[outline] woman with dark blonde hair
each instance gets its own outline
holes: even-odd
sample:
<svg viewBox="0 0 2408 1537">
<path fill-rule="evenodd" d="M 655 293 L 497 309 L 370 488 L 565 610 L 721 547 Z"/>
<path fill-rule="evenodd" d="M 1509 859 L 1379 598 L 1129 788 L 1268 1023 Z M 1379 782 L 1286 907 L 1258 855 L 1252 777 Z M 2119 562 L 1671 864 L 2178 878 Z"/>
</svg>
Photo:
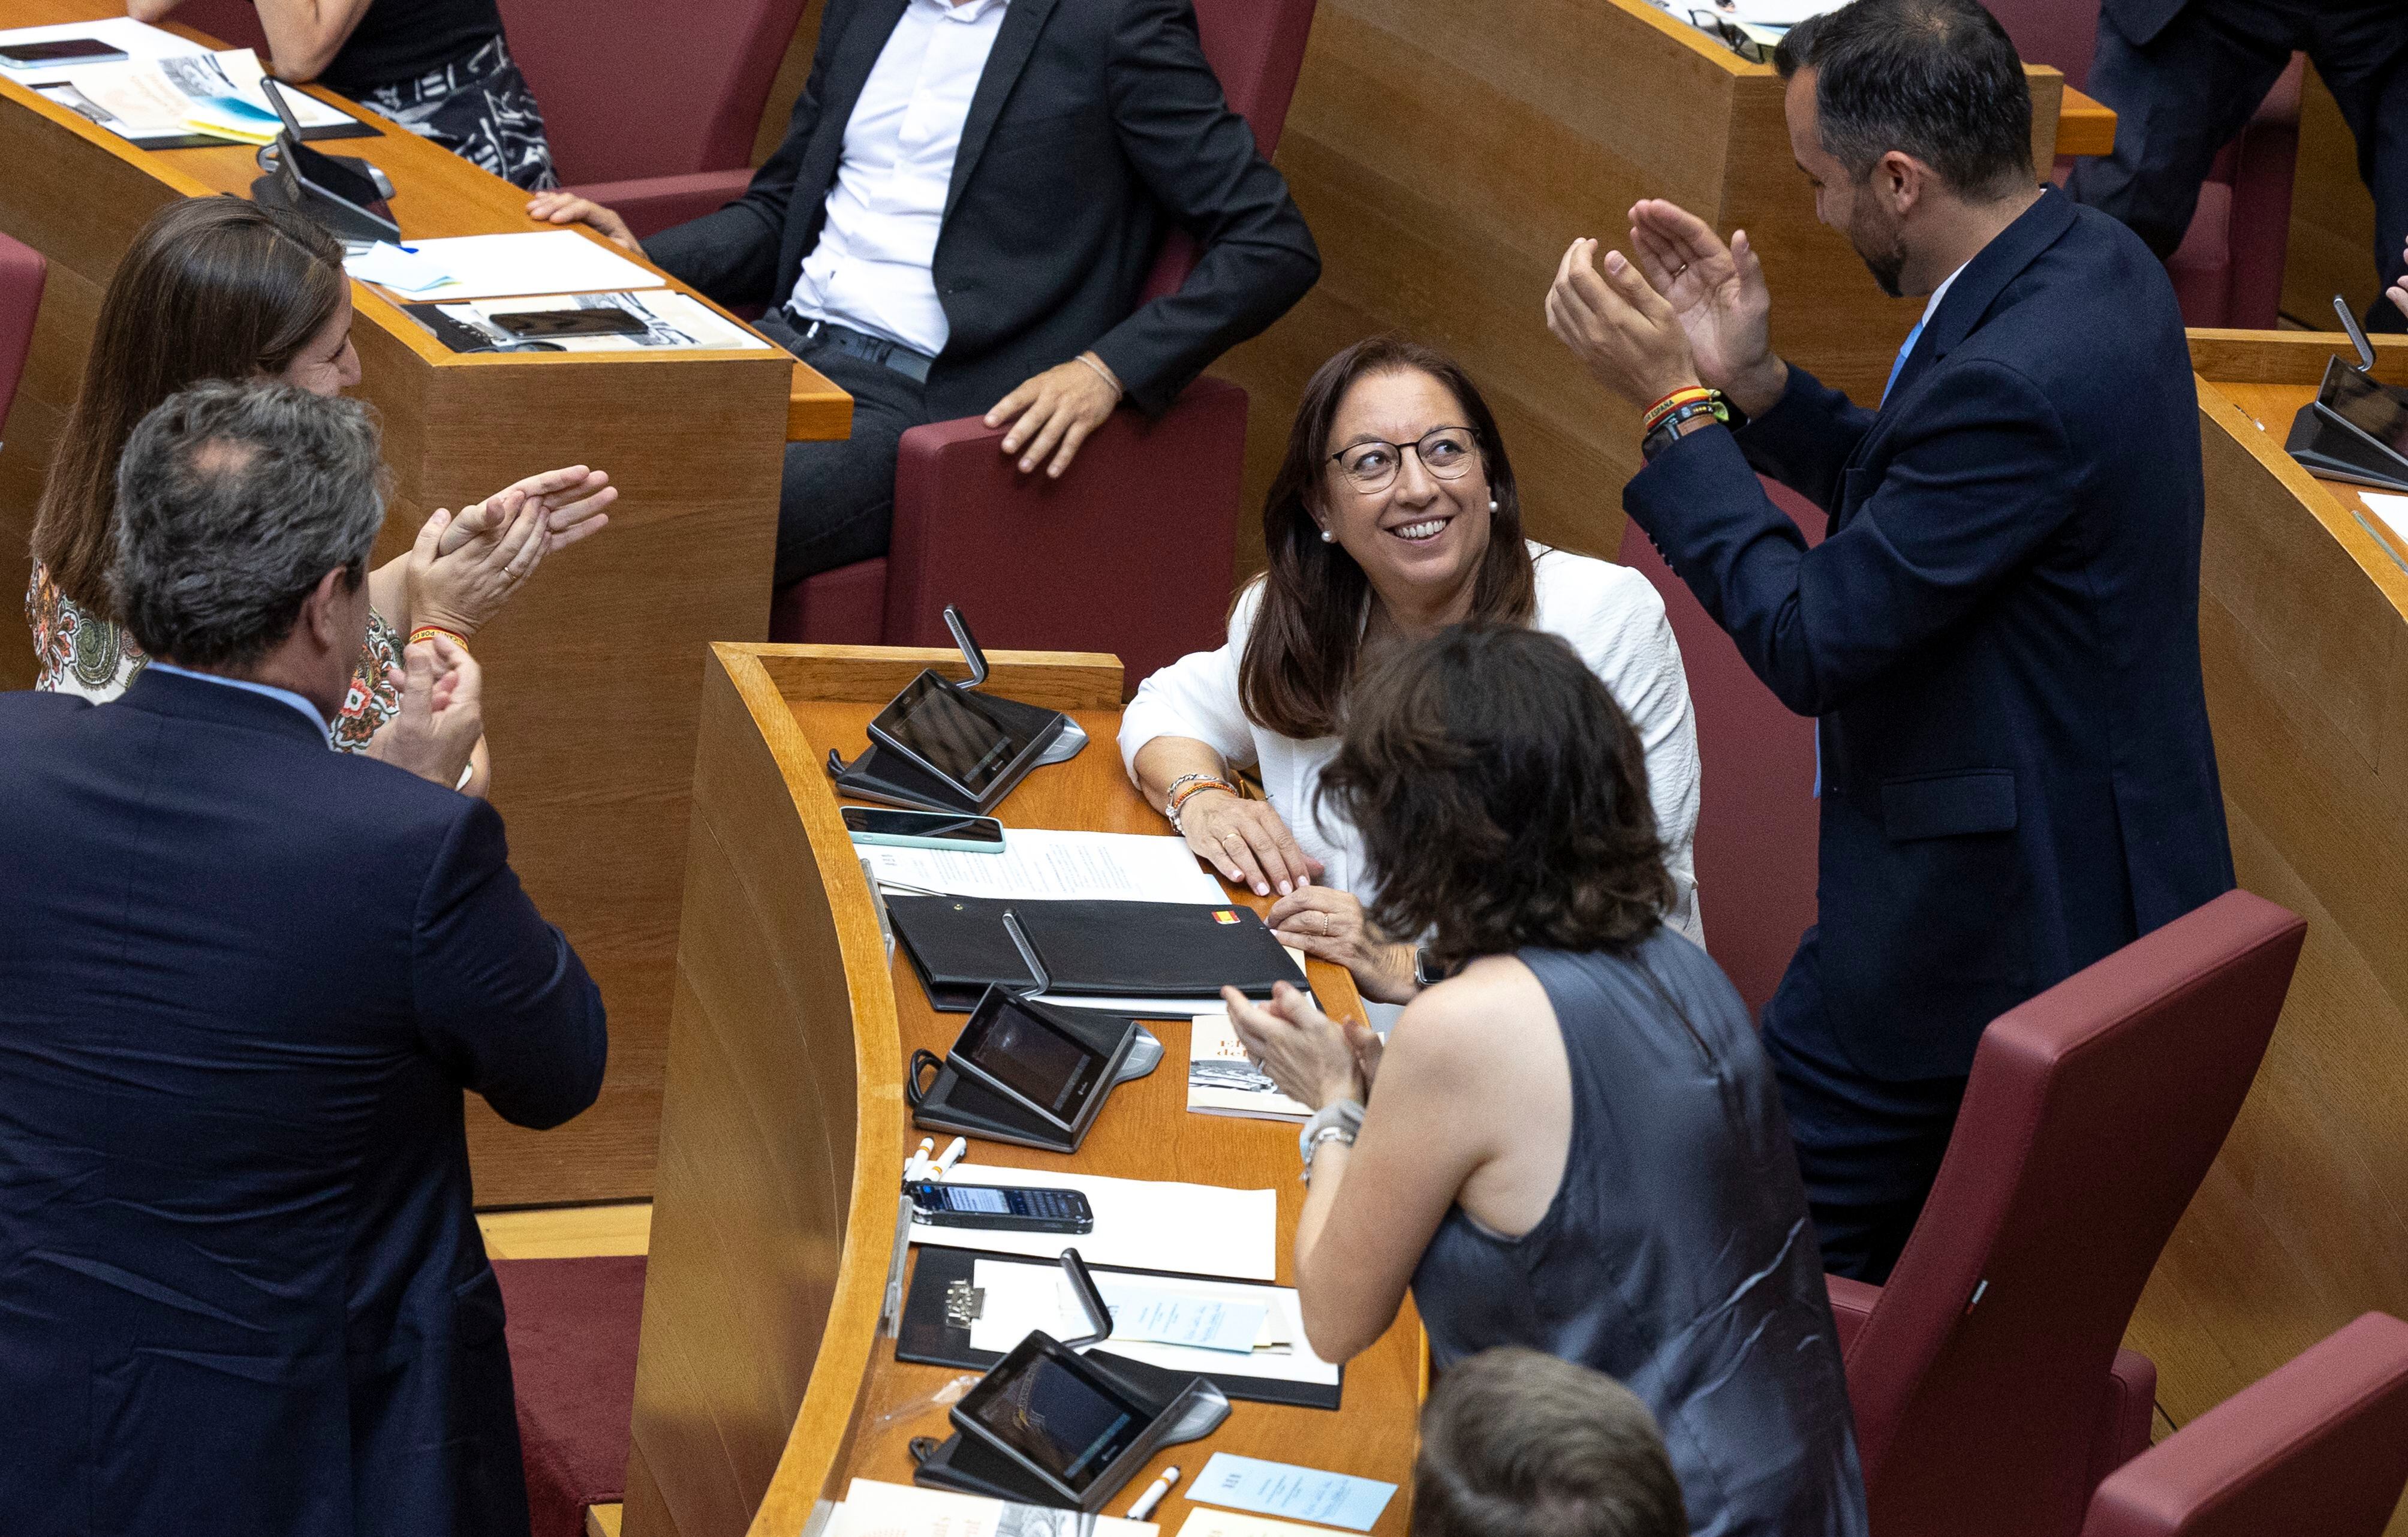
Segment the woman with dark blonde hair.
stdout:
<svg viewBox="0 0 2408 1537">
<path fill-rule="evenodd" d="M 1348 968 L 1368 998 L 1399 1004 L 1431 974 L 1412 933 L 1383 933 L 1363 917 L 1369 892 L 1360 851 L 1342 816 L 1305 814 L 1314 780 L 1330 756 L 1361 667 L 1379 650 L 1469 619 L 1524 625 L 1565 638 L 1640 729 L 1656 826 L 1666 844 L 1674 927 L 1703 942 L 1690 851 L 1699 796 L 1695 728 L 1682 664 L 1661 598 L 1643 576 L 1622 566 L 1525 541 L 1517 485 L 1497 423 L 1469 376 L 1443 353 L 1404 339 L 1381 336 L 1334 355 L 1309 381 L 1262 517 L 1268 570 L 1238 596 L 1224 647 L 1182 658 L 1145 680 L 1125 714 L 1119 741 L 1131 777 L 1193 848 L 1229 880 L 1281 898 L 1268 915 L 1284 942 Z M 1248 799 L 1238 790 L 1237 768 L 1254 768 L 1269 799 Z"/>
<path fill-rule="evenodd" d="M 27 605 L 38 666 L 37 686 L 108 700 L 123 691 L 149 659 L 120 624 L 106 577 L 114 559 L 117 461 L 135 426 L 151 409 L 188 385 L 207 380 L 276 379 L 327 395 L 358 382 L 359 366 L 350 339 L 351 302 L 339 243 L 301 216 L 225 195 L 171 203 L 147 223 L 110 279 L 83 379 L 37 506 Z M 604 474 L 578 465 L 529 478 L 454 515 L 441 509 L 427 519 L 411 552 L 370 572 L 371 625 L 351 692 L 333 734 L 337 747 L 365 752 L 399 704 L 394 679 L 404 640 L 416 629 L 437 629 L 466 641 L 533 572 L 546 553 L 602 529 L 616 492 Z"/>
<path fill-rule="evenodd" d="M 1292 1254 L 1303 1326 L 1316 1355 L 1342 1362 L 1386 1332 L 1410 1287 L 1439 1370 L 1500 1345 L 1538 1349 L 1622 1380 L 1661 1426 L 1693 1533 L 1707 1537 L 1863 1537 L 1867 1516 L 1849 1401 L 1814 1230 L 1772 1070 L 1735 989 L 1704 952 L 1660 921 L 1670 894 L 1637 735 L 1601 682 L 1562 639 L 1523 628 L 1469 624 L 1390 654 L 1360 683 L 1321 790 L 1357 830 L 1375 897 L 1370 918 L 1390 932 L 1426 932 L 1444 978 L 1407 1005 L 1384 1046 L 1363 1026 L 1341 1027 L 1284 984 L 1267 1008 L 1224 992 L 1240 1040 L 1283 1092 L 1315 1110 L 1299 1135 L 1308 1189 Z"/>
</svg>

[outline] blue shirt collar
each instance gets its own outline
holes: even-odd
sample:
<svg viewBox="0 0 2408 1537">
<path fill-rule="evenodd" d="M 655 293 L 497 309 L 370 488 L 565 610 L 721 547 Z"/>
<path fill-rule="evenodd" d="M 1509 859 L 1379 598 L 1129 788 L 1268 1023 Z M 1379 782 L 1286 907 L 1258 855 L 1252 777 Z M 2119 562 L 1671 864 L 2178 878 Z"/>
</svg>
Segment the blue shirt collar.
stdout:
<svg viewBox="0 0 2408 1537">
<path fill-rule="evenodd" d="M 169 675 L 193 679 L 247 691 L 284 702 L 301 712 L 322 735 L 329 734 L 329 724 L 313 704 L 295 691 L 251 681 L 186 668 L 153 659 L 147 664 L 149 668 Z"/>
</svg>

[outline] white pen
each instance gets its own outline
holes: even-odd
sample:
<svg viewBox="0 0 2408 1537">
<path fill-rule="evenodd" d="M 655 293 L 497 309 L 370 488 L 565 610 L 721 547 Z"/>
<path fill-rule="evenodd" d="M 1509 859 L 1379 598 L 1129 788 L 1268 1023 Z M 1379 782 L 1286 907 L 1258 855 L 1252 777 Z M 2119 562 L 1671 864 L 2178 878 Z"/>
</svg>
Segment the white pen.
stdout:
<svg viewBox="0 0 2408 1537">
<path fill-rule="evenodd" d="M 917 1149 L 907 1162 L 903 1175 L 904 1181 L 914 1183 L 927 1180 L 930 1176 L 931 1159 L 935 1150 L 935 1143 L 932 1137 L 924 1137 L 920 1142 Z"/>
<path fill-rule="evenodd" d="M 965 1139 L 957 1136 L 947 1146 L 932 1166 L 931 1178 L 943 1179 L 951 1170 L 967 1153 L 967 1143 Z"/>
<path fill-rule="evenodd" d="M 1165 1496 L 1181 1476 L 1181 1470 L 1175 1465 L 1166 1469 L 1162 1475 L 1153 1483 L 1128 1510 L 1126 1518 L 1132 1520 L 1143 1520 L 1149 1517 Z"/>
</svg>

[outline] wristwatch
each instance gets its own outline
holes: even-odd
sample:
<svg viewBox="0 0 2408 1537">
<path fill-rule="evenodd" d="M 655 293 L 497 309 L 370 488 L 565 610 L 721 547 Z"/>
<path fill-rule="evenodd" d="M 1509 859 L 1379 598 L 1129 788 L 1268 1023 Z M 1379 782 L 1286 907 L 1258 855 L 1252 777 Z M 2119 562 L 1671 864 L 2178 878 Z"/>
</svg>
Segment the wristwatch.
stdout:
<svg viewBox="0 0 2408 1537">
<path fill-rule="evenodd" d="M 1314 1158 L 1323 1143 L 1335 1141 L 1352 1144 L 1359 1132 L 1365 1113 L 1364 1107 L 1353 1099 L 1337 1099 L 1316 1111 L 1299 1128 L 1298 1142 L 1303 1167 L 1299 1177 L 1309 1185 Z"/>
<path fill-rule="evenodd" d="M 1437 964 L 1432 949 L 1426 945 L 1416 945 L 1413 954 L 1413 978 L 1418 987 L 1432 987 L 1447 977 L 1448 971 Z"/>
</svg>

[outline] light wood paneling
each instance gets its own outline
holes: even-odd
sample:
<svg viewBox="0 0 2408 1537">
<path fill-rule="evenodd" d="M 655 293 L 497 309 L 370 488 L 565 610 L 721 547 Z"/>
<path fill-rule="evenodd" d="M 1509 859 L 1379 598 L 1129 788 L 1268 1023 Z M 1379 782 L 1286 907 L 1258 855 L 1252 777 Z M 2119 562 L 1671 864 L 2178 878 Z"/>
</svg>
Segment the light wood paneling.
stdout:
<svg viewBox="0 0 2408 1537">
<path fill-rule="evenodd" d="M 2158 1403 L 2180 1426 L 2368 1309 L 2408 1312 L 2408 1131 L 2398 1112 L 2408 1092 L 2408 901 L 2398 875 L 2408 851 L 2408 573 L 2366 521 L 2353 490 L 2312 479 L 2280 450 L 2292 412 L 2312 395 L 2329 338 L 2263 336 L 2254 356 L 2243 333 L 2194 334 L 2194 350 L 2253 382 L 2199 385 L 2208 495 L 2200 608 L 2202 660 L 2240 883 L 2308 918 L 2307 944 L 2265 1063 L 2221 1153 L 2170 1243 L 2134 1316 L 2129 1341 L 2159 1364 Z M 2408 378 L 2408 340 L 2384 347 L 2384 374 Z"/>
<path fill-rule="evenodd" d="M 906 961 L 886 963 L 860 871 L 819 762 L 828 749 L 860 752 L 867 718 L 905 678 L 942 654 L 800 647 L 715 647 L 707 686 L 625 1523 L 633 1537 L 793 1537 L 813 1508 L 855 1475 L 909 1481 L 908 1438 L 943 1430 L 941 1409 L 879 1422 L 955 1374 L 894 1361 L 890 1343 L 875 1338 L 903 1156 L 915 1139 L 901 1097 L 902 1063 L 912 1048 L 947 1046 L 960 1018 L 934 1014 Z M 1096 1173 L 1278 1189 L 1282 1277 L 1302 1198 L 1289 1128 L 1185 1113 L 1183 1025 L 1156 1025 L 1168 1067 L 1118 1091 L 1075 1162 Z M 1242 1402 L 1210 1445 L 1401 1482 L 1410 1470 L 1425 1351 L 1411 1308 L 1376 1346 L 1351 1365 L 1340 1414 Z M 1073 711 L 1096 743 L 1070 764 L 1036 774 L 998 808 L 1008 825 L 1159 832 L 1159 818 L 1128 786 L 1111 749 L 1122 680 L 1111 658 L 998 654 L 993 687 Z M 1360 1009 L 1345 973 L 1313 962 L 1314 986 L 1343 1013 Z M 1059 1168 L 1069 1158 L 980 1142 L 975 1156 L 1006 1165 Z M 1408 1514 L 1400 1498 L 1375 1530 L 1398 1537 Z M 1185 1510 L 1175 1495 L 1156 1517 L 1174 1530 Z"/>
<path fill-rule="evenodd" d="M 1212 367 L 1251 392 L 1247 477 L 1235 566 L 1240 579 L 1262 566 L 1259 511 L 1307 378 L 1333 352 L 1366 336 L 1393 329 L 1444 349 L 1464 362 L 1495 409 L 1512 459 L 1532 536 L 1610 556 L 1622 538 L 1621 486 L 1640 467 L 1637 410 L 1604 395 L 1544 329 L 1542 298 L 1566 245 L 1584 235 L 1623 244 L 1628 206 L 1642 197 L 1670 197 L 1727 233 L 1747 228 L 1773 289 L 1775 344 L 1828 381 L 1870 399 L 1922 301 L 1885 299 L 1843 237 L 1816 224 L 1811 190 L 1792 160 L 1777 77 L 1641 0 L 1526 0 L 1470 12 L 1448 0 L 1322 0 L 1276 159 L 1323 251 L 1322 280 L 1289 315 Z M 2032 69 L 2037 165 L 2056 153 L 2062 76 Z M 2113 115 L 2095 106 L 2082 122 L 2085 145 L 2113 134 Z"/>
<path fill-rule="evenodd" d="M 841 394 L 777 351 L 453 356 L 381 296 L 354 284 L 363 395 L 380 408 L 396 495 L 379 554 L 398 554 L 435 507 L 457 507 L 534 470 L 580 460 L 609 470 L 622 494 L 609 533 L 561 555 L 478 639 L 495 770 L 493 798 L 509 824 L 514 866 L 539 906 L 567 935 L 597 979 L 611 1018 L 610 1069 L 598 1105 L 566 1127 L 539 1135 L 515 1130 L 472 1100 L 470 1135 L 480 1202 L 512 1206 L 649 1195 L 702 650 L 707 641 L 765 635 L 782 444 L 792 430 L 841 434 L 850 409 Z M 107 280 L 143 221 L 174 197 L 247 190 L 257 173 L 248 147 L 143 152 L 6 80 L 0 84 L 0 227 L 45 252 L 52 263 L 30 365 L 0 452 L 0 539 L 22 563 L 42 473 L 76 389 Z M 519 190 L 368 114 L 383 134 L 335 146 L 384 166 L 399 191 L 393 207 L 408 237 L 532 230 Z M 111 15 L 108 0 L 0 0 L 0 27 Z M 0 618 L 0 684 L 29 684 L 33 668 L 20 604 Z"/>
<path fill-rule="evenodd" d="M 489 1257 L 497 1259 L 562 1258 L 638 1256 L 649 1253 L 651 1213 L 650 1202 L 618 1202 L 591 1205 L 481 1212 L 476 1217 Z"/>
<path fill-rule="evenodd" d="M 2340 329 L 2329 302 L 2336 293 L 2347 297 L 2354 313 L 2363 315 L 2379 293 L 2373 250 L 2374 212 L 2372 197 L 2358 173 L 2356 145 L 2328 89 L 2312 65 L 2306 68 L 2302 90 L 2299 151 L 2293 193 L 2281 307 L 2284 314 L 2315 328 Z"/>
</svg>

